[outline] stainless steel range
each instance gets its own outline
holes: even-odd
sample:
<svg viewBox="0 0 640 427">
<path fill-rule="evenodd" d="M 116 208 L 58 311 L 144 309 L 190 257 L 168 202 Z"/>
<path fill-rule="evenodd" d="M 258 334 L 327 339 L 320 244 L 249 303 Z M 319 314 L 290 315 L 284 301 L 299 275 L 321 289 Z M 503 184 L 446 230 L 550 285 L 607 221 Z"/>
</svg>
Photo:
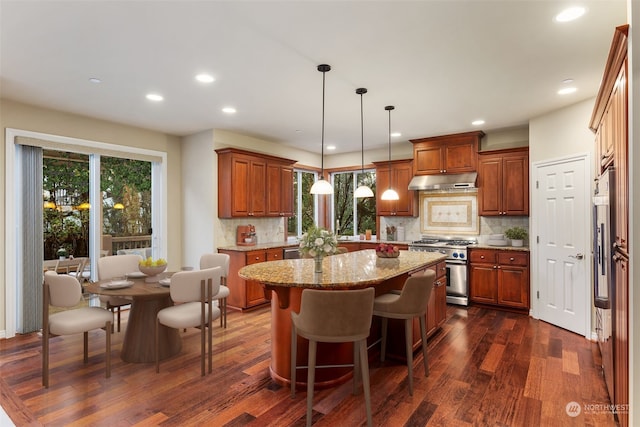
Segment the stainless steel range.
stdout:
<svg viewBox="0 0 640 427">
<path fill-rule="evenodd" d="M 438 252 L 448 256 L 445 260 L 447 269 L 447 303 L 468 306 L 468 274 L 467 267 L 468 261 L 467 250 L 467 246 L 477 243 L 477 240 L 468 238 L 442 237 L 424 236 L 420 240 L 412 242 L 409 246 L 409 251 L 415 251 Z"/>
</svg>

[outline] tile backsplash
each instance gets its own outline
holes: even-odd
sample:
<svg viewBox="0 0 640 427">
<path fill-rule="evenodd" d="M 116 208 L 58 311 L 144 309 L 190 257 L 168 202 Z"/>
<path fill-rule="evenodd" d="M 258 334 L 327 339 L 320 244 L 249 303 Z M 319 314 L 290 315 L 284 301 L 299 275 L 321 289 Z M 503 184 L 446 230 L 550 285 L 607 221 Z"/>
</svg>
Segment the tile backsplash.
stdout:
<svg viewBox="0 0 640 427">
<path fill-rule="evenodd" d="M 284 241 L 284 231 L 285 223 L 282 218 L 245 218 L 243 219 L 229 219 L 219 220 L 219 231 L 217 241 L 217 246 L 231 246 L 236 244 L 236 226 L 251 224 L 255 226 L 258 239 L 258 243 L 277 242 Z M 506 217 L 480 217 L 480 234 L 475 236 L 479 243 L 485 243 L 489 235 L 502 233 L 509 228 L 518 226 L 529 230 L 529 217 L 523 216 L 508 216 Z M 386 240 L 386 226 L 405 227 L 405 241 L 419 240 L 421 236 L 419 217 L 380 217 L 380 235 L 377 240 Z"/>
<path fill-rule="evenodd" d="M 485 243 L 489 235 L 503 233 L 506 229 L 517 226 L 529 230 L 529 217 L 525 216 L 487 217 L 480 216 L 480 235 L 475 235 L 479 243 Z M 420 226 L 420 217 L 381 217 L 380 234 L 379 239 L 386 240 L 386 226 L 405 227 L 405 241 L 417 240 L 421 237 Z M 455 236 L 454 231 L 450 235 Z"/>
<path fill-rule="evenodd" d="M 239 219 L 219 219 L 219 233 L 217 233 L 216 246 L 221 247 L 236 245 L 236 234 L 237 226 L 250 224 L 255 226 L 256 234 L 258 243 L 262 243 L 283 242 L 285 233 L 285 223 L 283 218 L 243 218 Z"/>
</svg>

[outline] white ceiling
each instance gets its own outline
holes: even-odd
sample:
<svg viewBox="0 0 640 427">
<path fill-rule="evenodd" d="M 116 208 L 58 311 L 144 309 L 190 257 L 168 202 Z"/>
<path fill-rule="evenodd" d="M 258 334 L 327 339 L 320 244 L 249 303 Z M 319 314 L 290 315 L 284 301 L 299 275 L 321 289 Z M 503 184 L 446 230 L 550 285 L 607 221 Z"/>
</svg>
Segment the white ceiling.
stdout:
<svg viewBox="0 0 640 427">
<path fill-rule="evenodd" d="M 315 69 L 319 63 L 331 64 L 332 70 L 326 74 L 326 113 L 325 144 L 336 144 L 338 153 L 360 150 L 360 99 L 354 89 L 365 86 L 369 92 L 364 96 L 365 148 L 378 148 L 387 144 L 388 114 L 383 107 L 394 104 L 391 129 L 403 133 L 397 141 L 474 130 L 471 121 L 481 117 L 487 123 L 479 128 L 485 131 L 523 125 L 538 115 L 593 97 L 597 92 L 615 27 L 626 22 L 626 0 L 526 1 L 514 0 L 372 1 L 0 1 L 0 97 L 182 136 L 209 129 L 224 129 L 320 153 L 322 74 Z M 576 3 L 587 7 L 587 13 L 577 21 L 559 25 L 552 18 L 565 7 Z M 555 93 L 569 77 L 579 91 L 562 97 Z M 200 72 L 210 72 L 217 80 L 208 86 L 195 82 L 194 75 Z M 144 98 L 149 91 L 163 94 L 164 102 L 154 104 Z M 231 116 L 221 112 L 222 106 L 234 106 L 238 112 Z M 101 78 L 102 84 L 89 83 L 91 77 Z"/>
</svg>

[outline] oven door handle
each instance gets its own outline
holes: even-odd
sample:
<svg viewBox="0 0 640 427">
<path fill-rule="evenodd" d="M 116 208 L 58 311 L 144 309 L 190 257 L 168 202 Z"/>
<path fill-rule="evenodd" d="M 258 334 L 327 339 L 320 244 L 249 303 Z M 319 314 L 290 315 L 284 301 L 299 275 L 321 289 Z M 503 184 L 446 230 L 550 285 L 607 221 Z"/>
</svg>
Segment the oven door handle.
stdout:
<svg viewBox="0 0 640 427">
<path fill-rule="evenodd" d="M 446 265 L 447 264 L 456 265 L 466 265 L 467 263 L 466 261 L 458 260 L 450 260 L 449 259 L 445 260 Z"/>
</svg>

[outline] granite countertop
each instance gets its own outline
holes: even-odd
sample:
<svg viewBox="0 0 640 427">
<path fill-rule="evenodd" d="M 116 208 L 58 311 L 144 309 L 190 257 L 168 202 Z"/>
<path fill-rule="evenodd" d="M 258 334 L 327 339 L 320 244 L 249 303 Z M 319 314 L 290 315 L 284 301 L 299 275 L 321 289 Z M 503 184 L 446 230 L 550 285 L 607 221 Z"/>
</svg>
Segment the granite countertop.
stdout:
<svg viewBox="0 0 640 427">
<path fill-rule="evenodd" d="M 220 247 L 218 249 L 226 250 L 230 251 L 247 252 L 257 250 L 262 250 L 278 248 L 284 248 L 297 247 L 300 245 L 295 242 L 269 242 L 265 243 L 257 243 L 259 244 L 249 246 L 245 245 L 235 245 Z"/>
<path fill-rule="evenodd" d="M 338 246 L 351 243 L 356 244 L 358 243 L 377 244 L 381 243 L 397 245 L 408 245 L 412 242 L 410 241 L 398 241 L 378 240 L 376 239 L 368 240 L 352 239 L 354 240 L 348 239 L 350 240 L 338 240 Z"/>
<path fill-rule="evenodd" d="M 529 252 L 529 246 L 523 246 L 519 247 L 513 246 L 496 246 L 484 244 L 474 244 L 476 245 L 471 245 L 467 247 L 470 249 L 475 249 L 473 248 L 481 249 L 504 250 Z"/>
<path fill-rule="evenodd" d="M 243 279 L 254 280 L 267 285 L 286 287 L 324 288 L 360 288 L 379 283 L 402 274 L 412 272 L 444 260 L 445 256 L 439 253 L 400 251 L 399 258 L 378 258 L 374 250 L 371 249 L 324 257 L 322 273 L 314 273 L 314 258 L 304 259 L 280 260 L 249 265 L 240 269 L 239 274 Z"/>
</svg>

